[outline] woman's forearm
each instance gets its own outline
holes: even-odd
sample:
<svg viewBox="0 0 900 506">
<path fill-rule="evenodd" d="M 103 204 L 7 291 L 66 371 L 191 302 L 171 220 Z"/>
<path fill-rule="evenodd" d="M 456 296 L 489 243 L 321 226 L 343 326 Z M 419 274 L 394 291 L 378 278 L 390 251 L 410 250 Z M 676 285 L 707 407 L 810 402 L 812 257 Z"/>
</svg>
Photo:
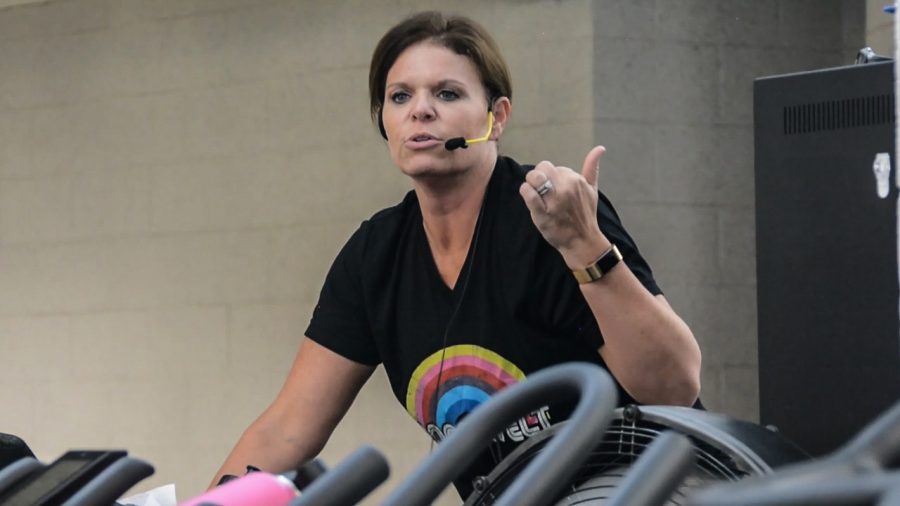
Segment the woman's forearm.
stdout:
<svg viewBox="0 0 900 506">
<path fill-rule="evenodd" d="M 216 486 L 223 476 L 227 474 L 241 476 L 246 472 L 248 465 L 274 473 L 295 469 L 308 460 L 314 458 L 321 450 L 325 442 L 323 437 L 319 442 L 312 436 L 306 438 L 293 436 L 284 432 L 283 425 L 277 421 L 277 416 L 267 411 L 263 414 L 246 429 L 218 471 L 210 484 L 210 488 Z"/>
<path fill-rule="evenodd" d="M 699 396 L 701 355 L 699 347 L 690 329 L 672 309 L 663 296 L 653 296 L 637 279 L 624 262 L 620 263 L 599 280 L 581 285 L 583 294 L 592 310 L 604 337 L 604 344 L 599 351 L 608 367 L 629 394 L 641 403 L 650 404 L 691 405 Z"/>
</svg>

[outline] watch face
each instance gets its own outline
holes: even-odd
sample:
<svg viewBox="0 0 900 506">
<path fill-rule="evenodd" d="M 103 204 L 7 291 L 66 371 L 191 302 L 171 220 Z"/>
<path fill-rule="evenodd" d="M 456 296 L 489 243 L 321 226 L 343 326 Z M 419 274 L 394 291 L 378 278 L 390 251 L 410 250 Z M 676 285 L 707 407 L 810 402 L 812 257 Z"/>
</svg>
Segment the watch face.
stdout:
<svg viewBox="0 0 900 506">
<path fill-rule="evenodd" d="M 580 284 L 592 282 L 600 279 L 622 260 L 622 256 L 615 244 L 614 244 L 592 264 L 581 270 L 576 270 L 572 273 Z"/>
</svg>

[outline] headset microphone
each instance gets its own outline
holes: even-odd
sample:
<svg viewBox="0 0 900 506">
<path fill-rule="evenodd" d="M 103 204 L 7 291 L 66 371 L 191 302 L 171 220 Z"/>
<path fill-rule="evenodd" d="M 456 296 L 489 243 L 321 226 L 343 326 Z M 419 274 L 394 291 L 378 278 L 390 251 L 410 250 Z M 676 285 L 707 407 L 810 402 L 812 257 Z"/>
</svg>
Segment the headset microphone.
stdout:
<svg viewBox="0 0 900 506">
<path fill-rule="evenodd" d="M 445 150 L 452 151 L 461 148 L 465 149 L 470 144 L 478 143 L 487 141 L 492 133 L 493 123 L 493 116 L 492 111 L 488 111 L 488 126 L 486 134 L 484 136 L 474 139 L 466 139 L 463 137 L 457 137 L 449 139 L 445 143 Z"/>
</svg>

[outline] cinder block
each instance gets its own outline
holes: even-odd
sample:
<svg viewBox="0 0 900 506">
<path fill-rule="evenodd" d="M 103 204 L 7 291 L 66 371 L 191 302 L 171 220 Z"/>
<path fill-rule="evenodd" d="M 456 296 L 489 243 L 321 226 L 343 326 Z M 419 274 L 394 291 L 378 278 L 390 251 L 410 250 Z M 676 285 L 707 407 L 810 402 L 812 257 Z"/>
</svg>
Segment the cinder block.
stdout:
<svg viewBox="0 0 900 506">
<path fill-rule="evenodd" d="M 23 121 L 19 128 L 26 128 L 27 134 L 22 145 L 13 151 L 14 160 L 22 158 L 16 151 L 23 150 L 30 158 L 30 165 L 25 167 L 12 167 L 13 175 L 21 173 L 26 175 L 69 174 L 73 172 L 125 166 L 170 160 L 184 155 L 184 134 L 183 103 L 178 95 L 160 95 L 118 99 L 105 102 L 90 102 L 31 111 L 17 114 Z"/>
<path fill-rule="evenodd" d="M 715 143 L 717 127 L 710 125 L 691 126 L 687 125 L 660 125 L 653 129 L 652 141 L 658 166 L 657 182 L 658 186 L 656 190 L 662 203 L 695 204 L 711 204 L 718 201 L 717 188 L 722 169 L 717 162 L 717 153 L 721 147 Z"/>
<path fill-rule="evenodd" d="M 867 45 L 868 38 L 865 33 L 868 22 L 868 11 L 875 2 L 866 2 L 865 5 L 861 2 L 850 0 L 842 0 L 841 5 L 842 42 L 845 49 L 857 50 Z M 888 24 L 893 25 L 893 15 L 881 12 L 881 5 L 879 5 L 879 18 Z M 888 52 L 889 57 L 892 52 L 890 46 L 886 46 L 882 51 Z"/>
<path fill-rule="evenodd" d="M 714 118 L 718 77 L 716 62 L 716 49 L 715 45 L 687 42 L 675 42 L 659 40 L 596 37 L 594 49 L 595 112 L 599 117 L 660 122 L 673 122 L 683 124 L 708 123 Z"/>
<path fill-rule="evenodd" d="M 719 41 L 729 44 L 766 45 L 778 40 L 778 0 L 728 0 L 726 1 L 715 2 L 715 9 L 709 9 L 719 27 Z"/>
<path fill-rule="evenodd" d="M 204 490 L 221 464 L 242 433 L 275 397 L 286 376 L 285 372 L 265 368 L 256 370 L 252 375 L 236 375 L 227 371 L 215 373 L 196 369 L 182 394 L 190 400 L 190 405 L 180 419 L 179 427 L 187 436 L 189 443 L 196 451 L 191 453 L 188 459 L 193 470 L 174 480 L 181 486 L 188 485 L 194 487 L 197 493 Z M 167 453 L 174 453 L 172 448 L 167 448 Z"/>
<path fill-rule="evenodd" d="M 772 48 L 723 46 L 719 48 L 721 82 L 718 94 L 717 121 L 735 125 L 752 125 L 752 113 L 753 101 L 752 92 L 753 80 L 760 77 L 831 67 L 851 63 L 841 59 L 839 50 L 820 50 L 785 48 Z"/>
<path fill-rule="evenodd" d="M 640 64 L 636 61 L 632 64 L 641 66 L 654 73 L 653 79 L 646 83 L 653 100 L 643 106 L 650 107 L 654 119 L 682 124 L 706 124 L 714 121 L 717 101 L 719 68 L 716 61 L 717 55 L 717 46 L 711 44 L 684 42 L 659 41 L 652 48 Z"/>
<path fill-rule="evenodd" d="M 540 43 L 542 38 L 556 39 L 568 36 L 575 38 L 589 37 L 594 33 L 592 9 L 592 3 L 588 0 L 575 0 L 566 2 L 552 1 L 514 2 L 511 10 L 509 3 L 496 5 L 491 13 L 484 12 L 483 2 L 472 2 L 472 9 L 456 11 L 466 15 L 470 12 L 491 16 L 491 22 L 485 24 L 498 41 L 533 44 Z"/>
<path fill-rule="evenodd" d="M 24 382 L 54 381 L 68 378 L 73 366 L 73 348 L 69 330 L 69 317 L 62 315 L 43 315 L 39 316 L 14 316 L 0 317 L 0 356 L 8 358 L 0 369 L 0 384 L 20 384 Z M 11 404 L 0 403 L 0 406 L 19 405 L 19 402 Z M 24 394 L 22 404 L 27 407 L 30 403 L 24 401 Z"/>
<path fill-rule="evenodd" d="M 74 365 L 69 377 L 75 381 L 106 381 L 123 380 L 143 384 L 157 382 L 183 382 L 192 375 L 192 370 L 201 369 L 209 374 L 225 370 L 227 350 L 222 344 L 227 339 L 228 317 L 225 307 L 190 307 L 182 309 L 90 313 L 71 317 L 71 335 Z M 177 389 L 161 389 L 171 396 Z"/>
<path fill-rule="evenodd" d="M 640 205 L 624 204 L 616 206 L 625 226 L 652 267 L 657 278 L 663 283 L 688 280 L 692 283 L 711 285 L 717 284 L 721 278 L 718 256 L 717 237 L 718 233 L 716 211 L 708 208 L 677 205 Z"/>
<path fill-rule="evenodd" d="M 243 305 L 232 310 L 230 327 L 227 340 L 227 371 L 240 376 L 246 375 L 265 374 L 277 378 L 276 390 L 287 375 L 303 337 L 310 315 L 303 312 L 306 306 L 297 303 Z"/>
<path fill-rule="evenodd" d="M 223 230 L 289 224 L 303 199 L 303 174 L 289 166 L 285 156 L 272 153 L 206 159 L 155 168 L 152 172 L 152 182 L 149 186 L 153 205 L 152 212 L 153 229 L 160 231 Z"/>
<path fill-rule="evenodd" d="M 36 453 L 41 450 L 36 446 L 43 440 L 43 435 L 35 432 L 36 400 L 37 396 L 35 383 L 32 379 L 21 378 L 17 379 L 5 379 L 0 382 L 0 405 L 5 407 L 0 417 L 0 423 L 3 427 L 2 432 L 15 435 L 23 439 L 39 458 L 43 455 Z"/>
<path fill-rule="evenodd" d="M 70 214 L 71 228 L 66 235 L 78 238 L 144 234 L 150 232 L 150 195 L 147 191 L 149 178 L 145 169 L 119 170 L 95 170 L 82 173 L 73 178 L 69 187 L 71 205 Z"/>
<path fill-rule="evenodd" d="M 539 48 L 540 60 L 540 81 L 539 100 L 529 105 L 536 108 L 544 121 L 552 122 L 592 120 L 594 114 L 593 95 L 593 45 L 591 37 L 573 37 L 557 39 L 546 39 L 541 41 Z"/>
<path fill-rule="evenodd" d="M 702 350 L 704 368 L 718 368 L 734 366 L 755 366 L 757 362 L 757 337 L 756 291 L 754 286 L 716 286 L 687 283 L 683 280 L 676 280 L 661 286 L 671 305 L 690 327 Z"/>
<path fill-rule="evenodd" d="M 722 282 L 730 284 L 738 284 L 748 286 L 756 286 L 756 239 L 755 214 L 752 209 L 744 208 L 721 208 L 718 213 L 718 219 L 719 237 L 718 242 L 722 276 Z"/>
<path fill-rule="evenodd" d="M 144 23 L 106 29 L 57 35 L 43 33 L 36 37 L 0 43 L 0 69 L 5 77 L 0 85 L 4 90 L 3 104 L 12 108 L 26 108 L 75 103 L 131 93 L 144 93 L 172 88 L 160 71 L 160 49 L 167 34 L 163 25 Z"/>
<path fill-rule="evenodd" d="M 741 420 L 758 423 L 759 419 L 758 398 L 758 380 L 755 367 L 731 367 L 724 369 L 717 367 L 704 368 L 703 379 L 703 389 L 701 396 L 705 406 L 712 412 L 724 414 Z"/>
<path fill-rule="evenodd" d="M 337 164 L 325 165 L 331 176 L 330 186 L 334 189 L 334 201 L 343 212 L 333 208 L 331 218 L 337 222 L 343 221 L 358 222 L 363 218 L 368 218 L 380 209 L 395 205 L 400 202 L 412 187 L 412 181 L 397 168 L 390 157 L 387 147 L 380 139 L 368 134 L 371 142 L 364 144 L 352 144 L 344 146 L 338 151 Z M 350 168 L 350 172 L 340 173 L 341 168 Z M 348 200 L 348 194 L 356 197 Z M 321 186 L 316 189 L 322 191 Z M 322 186 L 326 184 L 324 180 Z"/>
<path fill-rule="evenodd" d="M 149 300 L 156 299 L 158 304 L 186 303 L 191 304 L 212 304 L 259 301 L 264 299 L 266 286 L 265 275 L 269 249 L 266 232 L 251 231 L 175 236 L 145 244 L 152 251 L 144 253 L 133 250 L 122 256 L 126 259 L 117 268 L 121 269 L 120 278 L 128 278 L 127 272 L 135 267 L 135 263 L 146 258 L 152 267 L 139 276 L 159 276 L 162 281 L 156 292 L 148 295 Z M 113 292 L 121 298 L 126 297 L 127 282 L 116 282 Z M 152 281 L 140 279 L 148 284 Z"/>
<path fill-rule="evenodd" d="M 154 19 L 161 19 L 179 17 L 199 17 L 213 13 L 250 8 L 256 6 L 263 6 L 276 0 L 194 0 L 183 2 L 170 2 L 163 0 L 129 0 L 128 10 L 138 13 L 143 17 Z"/>
<path fill-rule="evenodd" d="M 85 169 L 106 166 L 106 144 L 97 144 L 106 129 L 104 108 L 99 102 L 86 102 L 67 106 L 62 106 L 45 109 L 32 110 L 28 118 L 29 136 L 25 141 L 25 147 L 31 159 L 30 175 L 69 174 Z"/>
<path fill-rule="evenodd" d="M 0 314 L 17 315 L 39 313 L 52 314 L 67 310 L 81 309 L 88 304 L 95 304 L 102 299 L 103 286 L 96 281 L 100 278 L 101 267 L 96 263 L 98 259 L 85 257 L 85 249 L 77 246 L 49 246 L 45 244 L 38 246 L 5 246 L 0 251 L 4 267 L 0 272 L 3 285 L 16 288 L 0 291 Z"/>
<path fill-rule="evenodd" d="M 108 29 L 98 34 L 101 48 L 99 53 L 93 56 L 97 67 L 91 71 L 107 82 L 110 95 L 117 96 L 165 92 L 174 89 L 175 85 L 163 71 L 162 61 L 169 56 L 160 50 L 167 43 L 166 38 L 171 35 L 169 25 L 159 22 L 137 22 L 125 24 L 115 24 Z M 112 2 L 110 8 L 114 9 L 117 2 Z"/>
<path fill-rule="evenodd" d="M 227 54 L 225 50 L 225 44 L 227 40 L 227 30 L 226 15 L 222 13 L 211 13 L 206 15 L 171 18 L 161 22 L 163 27 L 163 38 L 158 50 L 159 54 L 160 80 L 170 89 L 198 89 L 210 86 L 221 86 L 229 83 L 229 71 Z M 189 2 L 177 2 L 177 4 L 186 4 Z"/>
<path fill-rule="evenodd" d="M 530 46 L 507 45 L 501 48 L 511 75 L 512 89 L 512 115 L 510 125 L 526 126 L 540 123 L 545 120 L 542 116 L 547 108 L 561 99 L 553 99 L 542 94 L 541 89 L 541 75 L 540 58 Z"/>
<path fill-rule="evenodd" d="M 655 0 L 636 0 L 632 1 L 612 0 L 595 0 L 593 6 L 594 34 L 599 37 L 610 38 L 637 39 L 652 39 L 656 37 L 656 25 L 655 20 L 656 4 Z"/>
<path fill-rule="evenodd" d="M 326 275 L 338 253 L 364 218 L 358 220 L 341 223 L 332 222 L 317 224 L 307 224 L 274 230 L 271 234 L 272 248 L 268 271 L 268 292 L 275 300 L 296 299 L 311 304 L 316 304 Z M 304 331 L 310 315 L 304 315 L 305 320 L 300 331 Z"/>
<path fill-rule="evenodd" d="M 0 279 L 20 287 L 15 291 L 0 291 L 0 314 L 15 314 L 21 312 L 70 312 L 176 306 L 182 304 L 204 304 L 262 300 L 265 296 L 268 243 L 266 233 L 249 231 L 232 233 L 164 236 L 148 238 L 127 238 L 46 246 L 40 248 L 6 247 L 0 250 L 0 254 L 11 268 L 0 271 Z"/>
<path fill-rule="evenodd" d="M 136 445 L 147 444 L 164 444 L 167 448 L 179 449 L 186 459 L 191 459 L 197 445 L 191 440 L 190 435 L 184 428 L 186 424 L 184 419 L 192 403 L 192 399 L 184 394 L 188 389 L 190 374 L 167 374 L 160 370 L 160 375 L 145 379 L 119 379 L 111 385 L 109 417 L 104 430 L 108 435 L 111 447 L 128 449 L 130 455 L 146 460 L 159 469 L 162 463 L 151 459 L 154 455 L 143 454 Z M 180 364 L 185 372 L 198 368 L 196 364 L 185 361 Z M 172 356 L 169 360 L 181 362 L 181 358 Z M 141 490 L 149 490 L 146 484 L 141 483 Z"/>
<path fill-rule="evenodd" d="M 0 81 L 0 111 L 21 107 L 27 104 L 25 97 L 31 93 L 30 89 L 34 84 L 35 63 L 40 43 L 35 39 L 26 39 L 22 40 L 10 40 L 0 42 L 0 73 L 3 77 Z M 0 33 L 3 29 L 2 22 L 8 18 L 0 15 Z"/>
<path fill-rule="evenodd" d="M 722 370 L 721 375 L 722 380 L 721 393 L 721 411 L 740 419 L 758 423 L 759 416 L 758 375 L 757 366 L 731 366 Z"/>
<path fill-rule="evenodd" d="M 366 84 L 367 68 L 359 67 L 339 69 L 299 75 L 269 83 L 266 89 L 265 117 L 267 136 L 264 144 L 275 149 L 294 152 L 315 147 L 351 146 L 359 143 L 361 139 L 372 138 L 372 132 Z M 336 114 L 335 104 L 342 104 L 342 114 Z"/>
<path fill-rule="evenodd" d="M 236 86 L 217 88 L 208 88 L 184 94 L 184 110 L 181 117 L 185 123 L 184 136 L 184 145 L 187 155 L 193 157 L 232 155 L 250 151 L 259 151 L 265 147 L 268 141 L 267 130 L 268 121 L 266 103 L 267 91 L 263 84 L 246 84 Z"/>
<path fill-rule="evenodd" d="M 28 111 L 8 111 L 0 113 L 0 179 L 11 178 L 21 178 L 32 174 L 30 123 L 32 114 Z"/>
<path fill-rule="evenodd" d="M 659 185 L 657 181 L 657 150 L 652 148 L 656 138 L 652 124 L 619 120 L 603 120 L 594 123 L 594 136 L 596 143 L 604 145 L 607 149 L 600 162 L 599 187 L 615 204 L 655 203 L 660 201 Z M 661 160 L 670 160 L 667 153 Z"/>
<path fill-rule="evenodd" d="M 752 207 L 754 202 L 753 132 L 749 126 L 699 125 L 661 125 L 654 128 L 650 141 L 654 146 L 658 163 L 658 191 L 661 202 L 723 206 L 741 206 Z"/>
<path fill-rule="evenodd" d="M 751 126 L 740 126 L 718 125 L 711 134 L 714 144 L 712 160 L 716 175 L 712 201 L 717 205 L 748 208 L 752 208 L 755 204 L 755 177 L 753 132 Z"/>
<path fill-rule="evenodd" d="M 19 39 L 30 37 L 42 37 L 102 29 L 108 26 L 108 2 L 104 0 L 82 0 L 78 2 L 43 2 L 6 8 L 0 16 L 0 41 Z"/>
<path fill-rule="evenodd" d="M 719 101 L 717 115 L 717 119 L 732 124 L 752 125 L 753 107 L 753 80 L 760 77 L 780 73 L 779 69 L 784 65 L 773 65 L 772 59 L 781 58 L 782 50 L 769 49 L 727 47 L 720 50 L 722 82 L 718 97 Z"/>
<path fill-rule="evenodd" d="M 185 114 L 187 109 L 186 97 L 173 93 L 125 97 L 101 103 L 95 117 L 87 116 L 85 120 L 90 126 L 84 165 L 95 168 L 88 163 L 96 163 L 103 167 L 117 168 L 127 166 L 167 162 L 183 158 L 186 151 L 186 143 L 190 140 L 187 135 Z"/>
<path fill-rule="evenodd" d="M 722 31 L 722 17 L 718 15 L 716 5 L 704 0 L 660 0 L 656 4 L 654 24 L 656 28 L 656 37 L 660 40 L 670 41 L 718 43 L 727 35 Z"/>
<path fill-rule="evenodd" d="M 106 381 L 74 381 L 67 379 L 62 381 L 42 382 L 37 384 L 35 403 L 35 419 L 34 433 L 40 436 L 33 449 L 44 461 L 52 461 L 69 449 L 76 448 L 111 448 L 109 429 L 112 423 L 117 423 L 109 417 L 113 407 L 111 401 L 112 384 Z"/>
<path fill-rule="evenodd" d="M 342 48 L 346 47 L 335 32 L 341 30 L 328 30 L 335 24 L 322 22 L 322 15 L 332 9 L 324 9 L 315 2 L 283 2 L 273 4 L 261 5 L 256 8 L 230 12 L 225 15 L 225 30 L 221 48 L 228 78 L 236 82 L 270 79 L 298 73 L 311 73 L 318 69 L 311 65 L 315 60 L 309 48 L 320 43 L 325 48 L 337 43 Z"/>
<path fill-rule="evenodd" d="M 73 315 L 70 322 L 71 355 L 72 361 L 66 369 L 66 376 L 71 380 L 77 382 L 129 381 L 144 380 L 170 373 L 172 369 L 159 363 L 160 353 L 150 353 L 157 349 L 158 336 L 151 332 L 149 324 L 156 315 L 141 311 L 115 312 L 86 313 Z M 109 394 L 114 392 L 111 384 Z"/>
<path fill-rule="evenodd" d="M 78 103 L 108 96 L 112 89 L 111 81 L 103 71 L 103 57 L 107 52 L 107 39 L 102 32 L 92 31 L 63 35 L 42 39 L 35 52 L 29 87 L 17 90 L 22 94 L 11 99 L 13 107 L 20 108 Z"/>
<path fill-rule="evenodd" d="M 806 48 L 823 50 L 836 50 L 842 46 L 842 0 L 795 0 L 778 2 L 778 15 L 779 43 L 784 47 Z"/>
<path fill-rule="evenodd" d="M 288 170 L 296 179 L 289 213 L 284 214 L 291 225 L 357 224 L 366 219 L 382 208 L 394 205 L 400 201 L 411 186 L 410 182 L 393 164 L 385 148 L 376 144 L 380 141 L 371 140 L 364 145 L 328 148 L 314 148 L 296 153 L 288 159 Z M 367 137 L 374 137 L 370 131 Z"/>
<path fill-rule="evenodd" d="M 222 44 L 230 78 L 239 81 L 265 79 L 301 74 L 314 75 L 323 70 L 356 67 L 367 67 L 377 41 L 387 29 L 402 17 L 403 7 L 399 12 L 393 8 L 377 8 L 385 2 L 345 2 L 326 4 L 315 2 L 278 2 L 252 9 L 231 12 L 226 15 L 226 37 Z M 366 80 L 362 79 L 352 82 L 364 89 Z"/>
<path fill-rule="evenodd" d="M 615 38 L 597 36 L 594 43 L 594 93 L 595 113 L 598 119 L 616 119 L 646 121 L 660 121 L 656 106 L 660 98 L 653 84 L 658 78 L 656 67 L 658 63 L 655 58 L 657 41 L 647 39 Z M 663 95 L 667 100 L 671 95 L 671 89 Z"/>
<path fill-rule="evenodd" d="M 594 145 L 593 126 L 593 121 L 574 121 L 557 124 L 542 124 L 531 126 L 520 126 L 512 125 L 504 135 L 500 148 L 501 154 L 509 154 L 520 163 L 527 164 L 535 164 L 543 160 L 550 161 L 556 165 L 563 165 L 580 171 L 585 156 Z"/>
<path fill-rule="evenodd" d="M 66 177 L 44 178 L 4 182 L 0 187 L 0 234 L 5 244 L 12 244 L 48 240 L 69 237 L 72 224 L 71 214 L 72 204 L 71 179 Z"/>
</svg>

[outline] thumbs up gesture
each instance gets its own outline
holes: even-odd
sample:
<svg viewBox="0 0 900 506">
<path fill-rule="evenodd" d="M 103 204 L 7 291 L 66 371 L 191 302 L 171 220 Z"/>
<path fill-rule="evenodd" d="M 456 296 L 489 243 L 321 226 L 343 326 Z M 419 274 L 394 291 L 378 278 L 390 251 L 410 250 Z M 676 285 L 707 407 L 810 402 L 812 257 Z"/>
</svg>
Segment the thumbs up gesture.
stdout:
<svg viewBox="0 0 900 506">
<path fill-rule="evenodd" d="M 595 261 L 597 256 L 609 247 L 610 243 L 600 230 L 597 220 L 599 162 L 605 151 L 604 146 L 596 146 L 587 153 L 580 174 L 572 169 L 545 161 L 540 162 L 529 172 L 519 190 L 535 225 L 544 238 L 561 253 L 570 269 L 581 269 Z"/>
</svg>

